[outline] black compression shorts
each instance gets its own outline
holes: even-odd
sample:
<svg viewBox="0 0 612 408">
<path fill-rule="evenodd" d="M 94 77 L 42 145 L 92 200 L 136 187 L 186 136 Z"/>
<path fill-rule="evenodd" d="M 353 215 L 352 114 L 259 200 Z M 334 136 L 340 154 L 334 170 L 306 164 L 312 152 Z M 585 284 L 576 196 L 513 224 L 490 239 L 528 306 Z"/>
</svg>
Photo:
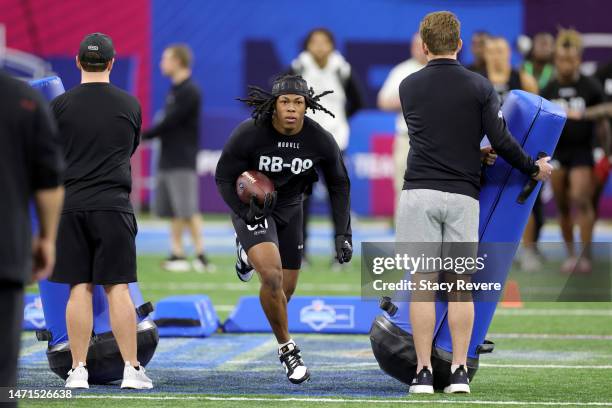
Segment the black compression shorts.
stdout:
<svg viewBox="0 0 612 408">
<path fill-rule="evenodd" d="M 250 225 L 233 213 L 231 217 L 238 239 L 246 252 L 252 247 L 260 243 L 267 242 L 274 242 L 279 249 L 283 269 L 300 269 L 301 265 L 303 250 L 303 223 L 302 221 L 303 213 L 301 201 L 292 211 L 287 223 L 277 221 L 273 216 L 269 216 L 261 220 L 258 224 Z"/>
</svg>

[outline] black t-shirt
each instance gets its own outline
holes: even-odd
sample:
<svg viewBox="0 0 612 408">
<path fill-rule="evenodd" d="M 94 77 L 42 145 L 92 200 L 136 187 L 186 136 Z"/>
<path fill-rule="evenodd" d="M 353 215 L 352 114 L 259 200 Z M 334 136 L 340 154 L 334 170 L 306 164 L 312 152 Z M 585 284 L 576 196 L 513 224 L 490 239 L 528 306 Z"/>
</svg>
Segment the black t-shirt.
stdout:
<svg viewBox="0 0 612 408">
<path fill-rule="evenodd" d="M 238 177 L 242 172 L 249 170 L 257 170 L 263 173 L 273 181 L 278 195 L 277 205 L 273 214 L 276 220 L 282 223 L 287 222 L 295 205 L 301 203 L 303 193 L 317 178 L 316 168 L 320 170 L 324 177 L 329 192 L 336 235 L 350 235 L 350 183 L 340 150 L 332 135 L 311 119 L 305 116 L 303 129 L 296 135 L 289 136 L 279 133 L 270 123 L 255 125 L 254 120 L 250 119 L 243 122 L 234 130 L 224 148 L 216 169 L 216 180 L 220 194 L 231 209 L 239 216 L 244 216 L 248 210 L 248 206 L 240 201 L 237 195 L 235 184 Z"/>
<path fill-rule="evenodd" d="M 141 124 L 141 110 L 137 99 L 111 84 L 98 82 L 81 84 L 54 99 L 51 106 L 56 118 L 66 163 L 64 212 L 83 210 L 111 210 L 133 212 L 129 196 L 131 189 L 131 173 L 130 158 L 138 146 Z"/>
<path fill-rule="evenodd" d="M 0 192 L 3 196 L 0 200 L 0 281 L 9 281 L 21 284 L 28 282 L 31 269 L 31 229 L 29 207 L 29 202 L 34 192 L 38 190 L 58 187 L 61 183 L 61 178 L 63 167 L 56 129 L 46 103 L 39 94 L 25 83 L 0 72 Z"/>
<path fill-rule="evenodd" d="M 199 143 L 199 120 L 201 100 L 200 91 L 190 78 L 179 84 L 173 85 L 166 99 L 163 119 L 158 123 L 143 133 L 143 139 L 149 139 L 160 136 L 161 142 L 161 153 L 159 161 L 159 169 L 196 169 L 196 161 Z"/>
<path fill-rule="evenodd" d="M 560 84 L 558 79 L 553 79 L 541 92 L 541 96 L 561 106 L 561 107 L 579 111 L 584 111 L 586 107 L 592 106 L 603 102 L 603 93 L 600 85 L 595 79 L 580 74 L 577 80 L 569 84 Z M 594 122 L 590 121 L 580 121 L 568 119 L 565 124 L 556 149 L 557 153 L 572 152 L 575 148 L 592 150 L 594 138 L 593 136 L 594 126 Z"/>
<path fill-rule="evenodd" d="M 492 83 L 495 90 L 499 97 L 501 106 L 505 101 L 511 90 L 518 89 L 518 90 L 522 89 L 521 77 L 519 71 L 512 69 L 509 77 L 507 83 L 500 84 Z M 488 78 L 486 71 L 483 75 Z"/>
<path fill-rule="evenodd" d="M 480 143 L 485 133 L 496 152 L 510 164 L 526 174 L 530 174 L 537 170 L 533 161 L 510 134 L 500 110 L 499 98 L 491 83 L 484 77 L 463 67 L 458 61 L 451 59 L 436 59 L 429 62 L 427 66 L 403 80 L 399 89 L 402 108 L 410 136 L 410 148 L 405 175 L 404 189 L 431 189 L 479 198 L 481 165 L 480 154 Z"/>
</svg>

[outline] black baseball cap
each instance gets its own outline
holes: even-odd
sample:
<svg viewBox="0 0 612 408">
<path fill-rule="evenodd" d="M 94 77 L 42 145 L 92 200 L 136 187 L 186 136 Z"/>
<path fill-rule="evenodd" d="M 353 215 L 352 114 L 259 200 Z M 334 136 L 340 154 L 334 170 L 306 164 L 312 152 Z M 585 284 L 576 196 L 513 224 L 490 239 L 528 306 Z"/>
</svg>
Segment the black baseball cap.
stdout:
<svg viewBox="0 0 612 408">
<path fill-rule="evenodd" d="M 84 38 L 80 44 L 78 56 L 79 61 L 87 63 L 91 65 L 105 65 L 114 58 L 115 54 L 114 46 L 111 38 L 105 34 L 99 33 L 93 33 L 84 37 Z"/>
</svg>

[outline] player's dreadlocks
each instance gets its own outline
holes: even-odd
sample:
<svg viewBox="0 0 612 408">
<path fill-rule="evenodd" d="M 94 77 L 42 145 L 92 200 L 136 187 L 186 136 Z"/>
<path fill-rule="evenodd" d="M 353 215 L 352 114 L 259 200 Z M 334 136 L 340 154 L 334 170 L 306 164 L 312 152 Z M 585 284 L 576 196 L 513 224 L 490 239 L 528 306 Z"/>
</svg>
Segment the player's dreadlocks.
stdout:
<svg viewBox="0 0 612 408">
<path fill-rule="evenodd" d="M 270 93 L 259 87 L 255 86 L 249 86 L 248 98 L 236 98 L 240 101 L 244 102 L 249 106 L 254 108 L 251 115 L 255 120 L 255 124 L 258 125 L 270 120 L 275 109 L 276 98 L 281 95 L 286 94 L 294 94 L 301 95 L 305 98 L 306 108 L 310 109 L 314 112 L 318 110 L 322 111 L 334 117 L 334 114 L 328 110 L 319 103 L 320 98 L 334 92 L 330 90 L 316 95 L 313 88 L 309 88 L 306 82 L 301 76 L 293 75 L 284 75 L 275 79 Z"/>
</svg>

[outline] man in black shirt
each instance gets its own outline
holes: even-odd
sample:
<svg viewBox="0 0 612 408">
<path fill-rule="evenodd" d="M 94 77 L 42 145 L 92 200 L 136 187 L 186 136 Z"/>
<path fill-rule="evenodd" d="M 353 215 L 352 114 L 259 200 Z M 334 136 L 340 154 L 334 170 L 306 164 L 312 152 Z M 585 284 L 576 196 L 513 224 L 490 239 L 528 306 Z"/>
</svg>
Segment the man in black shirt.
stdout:
<svg viewBox="0 0 612 408">
<path fill-rule="evenodd" d="M 565 125 L 555 152 L 554 158 L 558 165 L 552 177 L 552 183 L 555 199 L 559 212 L 559 221 L 569 257 L 561 266 L 561 272 L 568 274 L 576 270 L 581 273 L 588 273 L 592 270 L 590 248 L 596 215 L 593 203 L 594 190 L 593 175 L 593 163 L 594 134 L 597 133 L 606 158 L 610 156 L 609 124 L 604 118 L 594 122 L 585 120 L 575 120 L 571 114 Z M 558 35 L 555 55 L 556 77 L 541 92 L 542 96 L 573 112 L 583 112 L 589 107 L 602 103 L 604 99 L 602 88 L 594 78 L 584 76 L 580 72 L 582 45 L 579 33 L 573 30 L 561 30 Z M 582 256 L 577 257 L 575 253 L 573 234 L 572 206 L 576 207 L 577 223 L 579 225 L 582 244 Z"/>
<path fill-rule="evenodd" d="M 189 228 L 196 253 L 196 258 L 192 264 L 196 271 L 214 271 L 214 265 L 210 264 L 203 250 L 202 223 L 198 207 L 198 178 L 196 168 L 199 140 L 199 127 L 201 98 L 199 89 L 191 78 L 192 53 L 187 45 L 173 45 L 166 48 L 162 56 L 160 67 L 163 74 L 171 79 L 172 87 L 167 97 L 163 119 L 151 128 L 143 133 L 143 139 L 161 138 L 161 154 L 156 181 L 156 191 L 154 208 L 159 217 L 171 217 L 171 256 L 162 264 L 166 270 L 181 272 L 189 270 L 190 266 L 186 259 L 182 238 L 184 229 Z"/>
<path fill-rule="evenodd" d="M 336 257 L 340 263 L 349 262 L 352 256 L 352 244 L 350 220 L 350 184 L 339 148 L 332 135 L 305 114 L 307 108 L 331 114 L 317 102 L 328 91 L 317 96 L 300 76 L 282 76 L 274 82 L 271 93 L 253 86 L 246 103 L 254 107 L 253 118 L 242 123 L 235 129 L 224 148 L 216 170 L 216 179 L 219 191 L 232 211 L 231 217 L 237 236 L 237 275 L 243 282 L 251 279 L 254 270 L 258 272 L 261 281 L 260 298 L 263 309 L 279 344 L 278 355 L 289 379 L 293 384 L 308 380 L 310 374 L 305 366 L 298 348 L 288 332 L 287 304 L 296 287 L 302 258 L 303 244 L 303 193 L 317 178 L 316 167 L 323 173 L 330 196 L 335 234 Z M 258 169 L 273 181 L 276 191 L 268 194 L 262 208 L 252 198 L 250 205 L 243 204 L 236 192 L 236 181 L 241 172 Z"/>
<path fill-rule="evenodd" d="M 126 92 L 110 84 L 110 72 L 113 66 L 115 53 L 111 39 L 103 34 L 95 33 L 86 36 L 80 44 L 77 65 L 81 71 L 81 84 L 54 99 L 51 105 L 57 121 L 67 167 L 65 179 L 66 196 L 58 233 L 58 257 L 52 281 L 72 285 L 66 311 L 67 330 L 73 362 L 66 383 L 67 388 L 88 388 L 88 375 L 85 363 L 93 324 L 92 295 L 93 285 L 104 285 L 108 300 L 111 326 L 125 364 L 122 388 L 152 388 L 152 383 L 137 360 L 136 327 L 136 315 L 127 283 L 136 281 L 136 261 L 135 238 L 137 227 L 130 200 L 131 184 L 130 157 L 138 146 L 141 123 L 141 110 L 138 101 Z"/>
<path fill-rule="evenodd" d="M 514 167 L 538 180 L 544 180 L 550 176 L 552 168 L 547 162 L 551 158 L 544 158 L 535 163 L 523 150 L 509 133 L 500 109 L 499 99 L 493 86 L 486 78 L 463 67 L 456 59 L 461 46 L 459 23 L 455 15 L 449 12 L 436 12 L 427 15 L 421 22 L 420 33 L 428 63 L 426 67 L 403 80 L 400 86 L 400 101 L 411 139 L 404 186 L 398 208 L 396 240 L 400 242 L 450 243 L 455 242 L 477 243 L 478 239 L 481 162 L 480 141 L 486 133 L 495 151 Z M 431 369 L 431 354 L 435 321 L 435 305 L 428 292 L 423 299 L 413 297 L 410 306 L 410 317 L 418 362 L 416 375 L 410 388 L 411 393 L 433 393 L 433 379 Z M 471 336 L 474 314 L 472 300 L 453 301 L 456 295 L 452 292 L 449 296 L 448 310 L 453 350 L 450 383 L 445 389 L 447 393 L 470 392 L 466 368 L 467 352 Z M 422 281 L 436 281 L 436 274 L 428 274 L 424 271 L 417 271 L 416 277 Z M 454 271 L 447 271 L 445 278 L 452 282 L 456 277 Z"/>
<path fill-rule="evenodd" d="M 31 282 L 47 278 L 52 272 L 55 261 L 55 246 L 57 227 L 64 193 L 61 184 L 63 165 L 55 125 L 45 103 L 37 92 L 21 81 L 12 78 L 0 71 L 0 88 L 2 92 L 0 98 L 0 187 L 3 197 L 0 201 L 0 310 L 3 314 L 0 323 L 0 387 L 15 387 L 18 357 L 22 331 L 24 286 Z M 38 219 L 38 234 L 32 243 L 29 203 L 32 198 L 35 202 Z"/>
</svg>

